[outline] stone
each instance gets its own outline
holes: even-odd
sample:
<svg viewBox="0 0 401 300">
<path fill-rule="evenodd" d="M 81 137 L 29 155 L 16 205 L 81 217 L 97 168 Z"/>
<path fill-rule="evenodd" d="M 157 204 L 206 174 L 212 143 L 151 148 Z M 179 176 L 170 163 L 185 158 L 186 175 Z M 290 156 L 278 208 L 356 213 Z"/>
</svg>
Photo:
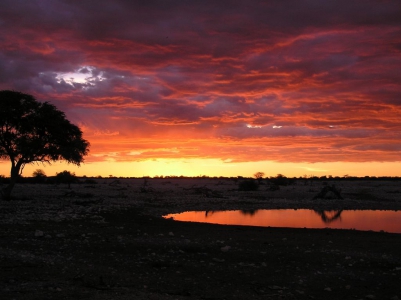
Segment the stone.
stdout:
<svg viewBox="0 0 401 300">
<path fill-rule="evenodd" d="M 40 230 L 36 230 L 34 235 L 36 236 L 34 237 L 43 237 L 44 236 L 44 232 Z"/>
<path fill-rule="evenodd" d="M 221 247 L 221 251 L 223 252 L 227 252 L 232 248 L 229 246 L 223 246 L 225 247 Z"/>
</svg>

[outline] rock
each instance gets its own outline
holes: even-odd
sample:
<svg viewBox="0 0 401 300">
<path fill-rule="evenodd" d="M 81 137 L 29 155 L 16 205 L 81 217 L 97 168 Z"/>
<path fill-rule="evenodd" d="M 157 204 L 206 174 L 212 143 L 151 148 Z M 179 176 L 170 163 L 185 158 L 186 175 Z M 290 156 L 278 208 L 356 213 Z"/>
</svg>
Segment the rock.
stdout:
<svg viewBox="0 0 401 300">
<path fill-rule="evenodd" d="M 36 236 L 34 237 L 43 237 L 44 236 L 44 232 L 40 230 L 36 230 L 34 235 Z"/>
<path fill-rule="evenodd" d="M 168 235 L 170 236 L 174 236 L 174 233 L 173 232 L 169 232 Z"/>
<path fill-rule="evenodd" d="M 225 247 L 221 247 L 221 251 L 223 252 L 227 252 L 232 248 L 229 246 L 223 246 Z"/>
<path fill-rule="evenodd" d="M 213 261 L 221 263 L 225 261 L 224 259 L 213 258 Z"/>
</svg>

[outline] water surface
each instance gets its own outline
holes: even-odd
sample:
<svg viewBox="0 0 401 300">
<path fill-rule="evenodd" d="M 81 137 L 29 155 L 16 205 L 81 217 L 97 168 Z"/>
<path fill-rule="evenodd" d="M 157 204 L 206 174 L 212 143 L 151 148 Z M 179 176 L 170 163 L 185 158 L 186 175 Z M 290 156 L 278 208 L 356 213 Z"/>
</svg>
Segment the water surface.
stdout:
<svg viewBox="0 0 401 300">
<path fill-rule="evenodd" d="M 176 220 L 231 225 L 244 225 L 268 227 L 314 228 L 352 229 L 361 230 L 383 231 L 395 233 L 401 233 L 401 211 L 375 210 L 348 210 L 326 211 L 320 211 L 304 209 L 275 209 L 273 210 L 252 210 L 246 211 L 242 210 L 224 211 L 190 211 L 177 214 L 171 214 L 163 216 L 166 218 L 172 218 Z"/>
</svg>

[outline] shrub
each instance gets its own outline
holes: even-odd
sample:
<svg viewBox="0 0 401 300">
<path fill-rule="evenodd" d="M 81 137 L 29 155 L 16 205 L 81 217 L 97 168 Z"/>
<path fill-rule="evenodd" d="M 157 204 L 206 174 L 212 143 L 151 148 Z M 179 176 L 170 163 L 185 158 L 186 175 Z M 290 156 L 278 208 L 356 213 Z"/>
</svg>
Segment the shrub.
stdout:
<svg viewBox="0 0 401 300">
<path fill-rule="evenodd" d="M 290 184 L 290 180 L 285 176 L 281 174 L 278 174 L 276 177 L 270 178 L 270 181 L 274 184 L 280 186 L 285 186 L 289 184 Z"/>
<path fill-rule="evenodd" d="M 42 169 L 36 169 L 32 175 L 34 184 L 35 183 L 44 183 L 46 181 L 46 177 L 47 177 L 45 173 Z"/>
<path fill-rule="evenodd" d="M 56 179 L 58 183 L 64 183 L 68 184 L 68 188 L 70 188 L 72 183 L 78 182 L 78 179 L 75 174 L 65 170 L 66 171 L 61 172 L 56 174 Z"/>
<path fill-rule="evenodd" d="M 86 184 L 98 184 L 98 182 L 94 179 L 85 179 L 84 182 Z"/>
</svg>

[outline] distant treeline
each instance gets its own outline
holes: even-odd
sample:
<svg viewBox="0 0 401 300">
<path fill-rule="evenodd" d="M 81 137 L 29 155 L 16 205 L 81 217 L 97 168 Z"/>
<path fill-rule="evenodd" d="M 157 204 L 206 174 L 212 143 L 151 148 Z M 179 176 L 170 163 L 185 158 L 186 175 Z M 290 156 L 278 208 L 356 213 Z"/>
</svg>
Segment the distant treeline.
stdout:
<svg viewBox="0 0 401 300">
<path fill-rule="evenodd" d="M 102 176 L 90 177 L 84 176 L 80 177 L 74 176 L 66 178 L 71 183 L 94 184 L 98 183 L 98 179 L 111 179 L 115 180 L 120 179 L 180 179 L 193 180 L 206 179 L 229 180 L 237 181 L 240 180 L 256 180 L 260 183 L 267 182 L 275 183 L 281 185 L 288 185 L 293 184 L 297 181 L 321 181 L 325 182 L 334 181 L 358 181 L 362 180 L 393 181 L 401 180 L 401 177 L 395 176 L 382 176 L 378 177 L 374 176 L 367 176 L 359 177 L 346 175 L 342 177 L 338 176 L 311 176 L 289 177 L 279 174 L 279 175 L 272 177 L 259 178 L 239 176 L 234 177 L 214 176 L 208 176 L 204 175 L 192 177 L 182 176 L 156 176 L 152 177 L 148 176 L 138 177 L 117 177 L 113 176 L 103 177 Z M 35 183 L 56 184 L 65 182 L 67 180 L 58 176 L 38 176 L 26 177 L 20 176 L 17 181 L 19 183 Z M 0 184 L 8 184 L 11 178 L 0 175 Z"/>
<path fill-rule="evenodd" d="M 60 179 L 60 178 L 56 176 L 42 177 L 21 177 L 21 176 L 17 179 L 17 183 L 23 183 L 21 184 L 28 183 L 26 184 L 39 183 L 49 184 L 70 183 L 80 183 L 95 184 L 98 182 L 93 178 L 85 178 L 81 177 L 81 178 L 77 177 L 69 179 Z M 10 182 L 10 178 L 6 177 L 0 176 L 0 184 L 7 184 Z"/>
</svg>

